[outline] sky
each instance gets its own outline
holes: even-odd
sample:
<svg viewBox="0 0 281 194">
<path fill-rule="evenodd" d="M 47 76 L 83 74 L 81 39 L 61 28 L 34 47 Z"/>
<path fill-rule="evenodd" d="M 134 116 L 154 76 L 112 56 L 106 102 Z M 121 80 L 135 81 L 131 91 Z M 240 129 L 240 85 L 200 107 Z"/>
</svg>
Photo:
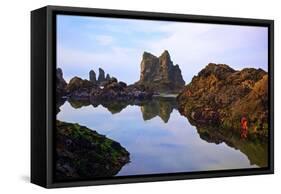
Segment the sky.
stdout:
<svg viewBox="0 0 281 194">
<path fill-rule="evenodd" d="M 57 15 L 57 67 L 62 68 L 65 80 L 69 81 L 72 77 L 77 76 L 85 79 L 89 79 L 89 71 L 94 70 L 97 74 L 99 67 L 119 80 L 131 84 L 139 80 L 140 74 L 140 67 L 143 51 L 149 52 L 156 56 L 160 56 L 164 50 L 168 50 L 174 64 L 178 64 L 181 70 L 184 79 L 188 84 L 194 76 L 209 63 L 227 64 L 238 71 L 246 67 L 261 68 L 266 71 L 268 70 L 268 29 L 265 27 L 195 23 L 145 20 L 79 16 L 61 15 Z"/>
</svg>

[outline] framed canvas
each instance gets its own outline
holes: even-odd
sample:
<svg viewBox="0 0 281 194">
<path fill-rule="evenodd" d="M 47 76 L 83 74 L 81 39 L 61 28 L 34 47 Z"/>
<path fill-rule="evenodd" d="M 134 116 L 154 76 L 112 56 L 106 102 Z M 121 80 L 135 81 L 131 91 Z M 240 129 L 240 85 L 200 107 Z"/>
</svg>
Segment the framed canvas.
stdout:
<svg viewBox="0 0 281 194">
<path fill-rule="evenodd" d="M 48 188 L 90 185 L 156 181 L 248 175 L 269 174 L 274 172 L 273 106 L 274 22 L 269 20 L 144 12 L 51 6 L 47 6 L 31 12 L 31 182 Z"/>
</svg>

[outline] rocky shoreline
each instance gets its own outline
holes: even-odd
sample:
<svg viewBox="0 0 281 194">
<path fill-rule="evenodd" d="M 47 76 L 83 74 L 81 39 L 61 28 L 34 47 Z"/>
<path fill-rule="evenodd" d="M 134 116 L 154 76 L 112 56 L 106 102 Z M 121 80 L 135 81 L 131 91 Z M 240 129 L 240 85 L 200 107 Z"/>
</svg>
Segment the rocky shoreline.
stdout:
<svg viewBox="0 0 281 194">
<path fill-rule="evenodd" d="M 247 129 L 249 133 L 262 138 L 267 139 L 268 129 L 268 76 L 266 72 L 261 69 L 246 68 L 240 71 L 237 71 L 224 64 L 216 64 L 210 63 L 194 77 L 190 83 L 186 85 L 182 92 L 178 95 L 177 99 L 179 106 L 179 112 L 183 115 L 189 118 L 189 120 L 197 126 L 218 126 L 225 129 L 237 131 L 239 134 L 241 127 L 241 118 L 245 118 L 247 121 Z"/>
</svg>

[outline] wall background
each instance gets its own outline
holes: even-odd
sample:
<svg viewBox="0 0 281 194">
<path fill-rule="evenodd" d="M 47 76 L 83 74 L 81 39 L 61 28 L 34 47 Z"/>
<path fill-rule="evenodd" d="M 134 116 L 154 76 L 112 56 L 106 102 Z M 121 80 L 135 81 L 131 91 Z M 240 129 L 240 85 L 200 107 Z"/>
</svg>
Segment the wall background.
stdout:
<svg viewBox="0 0 281 194">
<path fill-rule="evenodd" d="M 280 6 L 278 1 L 270 0 L 265 1 L 259 0 L 252 1 L 238 0 L 214 0 L 210 1 L 198 0 L 194 0 L 186 1 L 176 0 L 164 2 L 163 0 L 158 1 L 144 0 L 137 1 L 123 0 L 105 0 L 101 1 L 93 0 L 62 0 L 58 1 L 52 0 L 31 0 L 19 1 L 12 0 L 8 1 L 2 1 L 0 15 L 1 15 L 0 46 L 1 50 L 0 65 L 1 69 L 0 74 L 1 91 L 0 100 L 1 125 L 0 134 L 0 193 L 14 193 L 18 192 L 35 193 L 98 193 L 159 193 L 183 193 L 192 192 L 201 193 L 205 192 L 212 193 L 265 193 L 277 190 L 281 175 L 280 168 L 281 156 L 279 151 L 281 144 L 278 140 L 280 137 L 280 126 L 281 102 L 277 99 L 281 99 L 281 92 L 277 89 L 281 83 L 281 68 L 278 64 L 280 63 L 280 39 L 281 29 L 280 25 L 281 21 Z M 275 100 L 275 143 L 275 175 L 207 179 L 163 182 L 117 185 L 47 190 L 43 189 L 35 185 L 29 184 L 30 158 L 29 148 L 30 136 L 30 11 L 46 5 L 59 5 L 103 8 L 133 10 L 165 12 L 192 14 L 225 16 L 272 19 L 275 19 Z"/>
</svg>

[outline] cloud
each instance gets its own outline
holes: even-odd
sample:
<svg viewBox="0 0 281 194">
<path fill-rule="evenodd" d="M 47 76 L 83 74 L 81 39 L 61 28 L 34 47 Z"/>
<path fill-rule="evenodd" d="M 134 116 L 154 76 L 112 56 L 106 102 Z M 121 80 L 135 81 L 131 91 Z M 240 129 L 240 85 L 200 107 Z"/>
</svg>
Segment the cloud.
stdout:
<svg viewBox="0 0 281 194">
<path fill-rule="evenodd" d="M 219 63 L 224 63 L 230 65 L 236 69 L 241 69 L 247 67 L 253 67 L 267 69 L 267 29 L 260 27 L 237 26 L 231 25 L 199 24 L 191 23 L 181 23 L 180 22 L 167 24 L 166 26 L 162 26 L 161 30 L 166 32 L 169 36 L 164 37 L 155 44 L 154 42 L 148 42 L 147 48 L 150 48 L 152 52 L 158 55 L 165 49 L 169 50 L 170 53 L 174 62 L 180 65 L 184 78 L 188 83 L 192 78 L 195 75 L 210 62 Z"/>
<path fill-rule="evenodd" d="M 71 48 L 66 48 L 62 46 L 58 46 L 57 62 L 58 66 L 63 68 L 65 80 L 69 81 L 72 77 L 77 76 L 84 78 L 88 78 L 88 72 L 92 69 L 96 72 L 98 72 L 98 68 L 103 68 L 107 74 L 108 73 L 112 76 L 116 77 L 120 80 L 125 81 L 128 83 L 133 83 L 138 80 L 139 76 L 139 70 L 140 66 L 134 64 L 139 64 L 141 59 L 141 55 L 142 51 L 137 49 L 131 49 L 113 46 L 109 48 L 107 52 L 99 52 L 83 51 Z"/>
<path fill-rule="evenodd" d="M 66 76 L 71 77 L 76 73 L 80 76 L 87 76 L 90 69 L 101 67 L 107 72 L 120 79 L 129 83 L 135 82 L 139 77 L 139 72 L 142 52 L 147 51 L 159 56 L 165 50 L 169 50 L 174 63 L 179 64 L 184 78 L 187 83 L 205 66 L 211 62 L 228 64 L 237 69 L 241 69 L 247 67 L 253 67 L 267 69 L 267 28 L 263 27 L 255 27 L 231 25 L 222 25 L 195 23 L 173 22 L 142 20 L 83 17 L 76 17 L 76 22 L 79 23 L 79 29 L 75 28 L 71 25 L 63 26 L 63 18 L 61 18 L 59 29 L 58 50 L 58 65 L 63 67 Z"/>
</svg>

